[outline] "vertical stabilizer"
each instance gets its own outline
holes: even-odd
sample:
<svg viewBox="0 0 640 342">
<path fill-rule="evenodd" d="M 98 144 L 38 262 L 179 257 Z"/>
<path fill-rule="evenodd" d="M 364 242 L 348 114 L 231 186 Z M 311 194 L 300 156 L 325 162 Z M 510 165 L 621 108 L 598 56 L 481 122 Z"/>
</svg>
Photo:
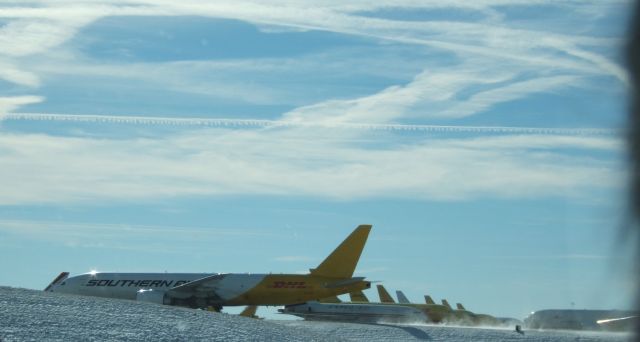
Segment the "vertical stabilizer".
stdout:
<svg viewBox="0 0 640 342">
<path fill-rule="evenodd" d="M 460 303 L 456 303 L 456 306 L 458 310 L 462 310 L 466 311 L 465 307 Z"/>
<path fill-rule="evenodd" d="M 393 299 L 384 287 L 385 286 L 379 285 L 377 285 L 377 288 L 381 304 L 382 303 L 395 303 L 395 301 Z"/>
<path fill-rule="evenodd" d="M 69 272 L 62 272 L 43 290 L 45 291 L 49 291 L 53 286 L 58 285 L 64 281 L 65 280 L 66 280 L 69 275 Z"/>
<path fill-rule="evenodd" d="M 426 304 L 433 305 L 435 305 L 436 304 L 434 300 L 428 295 L 426 295 L 424 296 Z"/>
<path fill-rule="evenodd" d="M 398 303 L 409 304 L 410 302 L 407 297 L 406 297 L 402 291 L 397 290 L 396 293 L 398 299 Z"/>
<path fill-rule="evenodd" d="M 442 305 L 446 306 L 447 308 L 452 309 L 452 308 L 446 299 L 442 299 Z"/>
<path fill-rule="evenodd" d="M 351 302 L 363 302 L 368 303 L 369 301 L 365 294 L 361 291 L 357 291 L 349 293 Z"/>
<path fill-rule="evenodd" d="M 372 225 L 360 225 L 316 268 L 309 271 L 312 275 L 336 278 L 351 278 L 353 274 L 371 229 Z"/>
</svg>

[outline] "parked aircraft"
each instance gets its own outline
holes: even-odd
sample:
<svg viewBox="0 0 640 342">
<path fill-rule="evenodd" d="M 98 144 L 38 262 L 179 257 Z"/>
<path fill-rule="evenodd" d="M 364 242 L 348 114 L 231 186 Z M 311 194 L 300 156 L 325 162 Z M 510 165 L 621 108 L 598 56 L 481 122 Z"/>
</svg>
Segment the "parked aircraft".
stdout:
<svg viewBox="0 0 640 342">
<path fill-rule="evenodd" d="M 442 305 L 450 311 L 442 318 L 443 322 L 465 325 L 488 325 L 492 326 L 505 325 L 511 325 L 519 322 L 520 321 L 510 318 L 496 318 L 490 315 L 484 314 L 479 314 L 469 311 L 460 303 L 456 303 L 456 310 L 453 309 L 446 299 L 441 299 Z M 437 305 L 433 299 L 428 295 L 424 295 L 426 305 Z M 406 301 L 406 297 L 401 291 L 397 291 L 399 299 L 403 296 Z"/>
<path fill-rule="evenodd" d="M 377 289 L 379 297 L 381 303 L 396 303 L 384 287 L 383 285 L 377 285 Z"/>
<path fill-rule="evenodd" d="M 398 299 L 398 303 L 403 303 L 407 304 L 411 302 L 407 298 L 402 291 L 398 290 L 396 290 L 396 295 Z"/>
<path fill-rule="evenodd" d="M 426 295 L 424 295 L 424 302 L 428 304 L 434 305 L 436 304 L 431 297 L 432 296 Z"/>
<path fill-rule="evenodd" d="M 524 321 L 525 326 L 529 329 L 557 329 L 588 330 L 631 331 L 640 321 L 640 312 L 636 311 L 620 310 L 596 310 L 552 309 L 533 312 Z"/>
<path fill-rule="evenodd" d="M 378 292 L 380 296 L 381 303 L 370 303 L 362 291 L 355 291 L 350 293 L 351 303 L 320 303 L 315 301 L 299 304 L 288 305 L 283 309 L 279 309 L 280 313 L 292 314 L 310 320 L 324 320 L 339 321 L 368 322 L 373 323 L 377 322 L 412 323 L 418 322 L 429 323 L 437 323 L 442 322 L 444 318 L 450 316 L 451 310 L 441 305 L 431 305 L 407 303 L 395 303 L 385 288 L 381 285 L 377 285 Z"/>
<path fill-rule="evenodd" d="M 434 303 L 430 304 L 423 304 L 411 303 L 401 291 L 397 292 L 400 303 L 395 303 L 393 299 L 386 290 L 383 285 L 376 285 L 381 302 L 388 305 L 409 306 L 421 310 L 427 317 L 427 321 L 433 323 L 440 323 L 446 318 L 451 316 L 452 309 L 443 305 L 439 305 Z"/>
<path fill-rule="evenodd" d="M 434 305 L 436 304 L 434 300 L 428 295 L 426 295 L 424 296 L 425 300 L 425 303 L 428 304 Z"/>
<path fill-rule="evenodd" d="M 218 312 L 223 306 L 258 305 L 283 305 L 310 301 L 369 288 L 371 284 L 362 277 L 352 277 L 371 229 L 371 225 L 360 225 L 317 267 L 313 269 L 307 274 L 249 274 L 227 273 L 223 274 L 189 273 L 112 273 L 92 272 L 70 277 L 68 272 L 62 272 L 44 291 L 134 300 L 169 305 L 173 305 L 197 308 L 212 308 Z"/>
<path fill-rule="evenodd" d="M 378 303 L 320 303 L 316 301 L 311 301 L 303 304 L 287 305 L 285 308 L 277 310 L 281 313 L 296 315 L 307 320 L 340 321 L 367 323 L 423 323 L 427 321 L 425 314 L 419 309 L 409 306 Z"/>
<path fill-rule="evenodd" d="M 490 315 L 478 314 L 466 310 L 462 304 L 457 303 L 457 310 L 452 309 L 447 300 L 442 300 L 442 305 L 434 303 L 429 296 L 425 296 L 428 304 L 421 304 L 411 303 L 401 291 L 396 291 L 399 303 L 395 303 L 383 285 L 376 285 L 381 303 L 370 303 L 362 291 L 355 291 L 350 293 L 351 303 L 337 302 L 333 299 L 325 299 L 321 302 L 314 301 L 301 304 L 288 305 L 283 309 L 279 309 L 279 312 L 298 316 L 310 320 L 348 321 L 355 322 L 383 322 L 408 323 L 417 322 L 440 323 L 467 325 L 504 325 L 509 322 L 499 320 Z"/>
<path fill-rule="evenodd" d="M 508 318 L 502 319 L 498 319 L 490 315 L 484 314 L 478 314 L 468 310 L 460 303 L 456 303 L 456 309 L 453 309 L 446 299 L 442 299 L 442 305 L 443 305 L 450 309 L 450 315 L 444 318 L 444 321 L 455 324 L 468 325 L 487 325 L 491 326 L 508 325 L 510 321 L 516 321 Z M 430 297 L 425 295 L 426 302 L 433 301 Z"/>
</svg>

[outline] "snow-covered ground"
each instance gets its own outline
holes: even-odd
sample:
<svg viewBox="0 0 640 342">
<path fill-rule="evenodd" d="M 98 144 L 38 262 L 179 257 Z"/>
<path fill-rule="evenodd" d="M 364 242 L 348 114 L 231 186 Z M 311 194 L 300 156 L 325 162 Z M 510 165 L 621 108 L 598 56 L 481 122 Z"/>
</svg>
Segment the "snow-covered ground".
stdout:
<svg viewBox="0 0 640 342">
<path fill-rule="evenodd" d="M 529 331 L 523 336 L 509 329 L 462 328 L 420 325 L 384 325 L 297 321 L 256 320 L 232 315 L 129 301 L 67 295 L 31 290 L 0 287 L 0 342 L 29 340 L 38 341 L 56 340 L 61 341 L 77 340 L 88 341 L 120 340 L 179 341 L 215 340 L 234 341 L 392 341 L 541 341 L 627 341 L 631 339 L 631 334 L 555 331 Z"/>
<path fill-rule="evenodd" d="M 422 325 L 396 325 L 362 324 L 298 321 L 274 321 L 289 327 L 300 328 L 305 328 L 314 333 L 332 338 L 339 337 L 354 341 L 631 341 L 631 335 L 619 333 L 585 332 L 571 331 L 525 331 L 525 335 L 521 335 L 510 329 L 480 328 Z"/>
</svg>

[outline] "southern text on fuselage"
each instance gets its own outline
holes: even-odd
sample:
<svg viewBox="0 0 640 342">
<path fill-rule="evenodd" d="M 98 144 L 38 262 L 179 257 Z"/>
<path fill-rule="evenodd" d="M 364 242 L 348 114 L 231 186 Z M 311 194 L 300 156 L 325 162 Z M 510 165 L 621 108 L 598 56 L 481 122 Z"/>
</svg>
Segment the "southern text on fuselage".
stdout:
<svg viewBox="0 0 640 342">
<path fill-rule="evenodd" d="M 110 279 L 90 279 L 84 286 L 91 287 L 141 287 L 145 288 L 152 287 L 173 287 L 181 285 L 190 282 L 185 280 L 176 280 L 178 281 L 170 280 L 130 280 L 122 279 L 118 280 Z"/>
</svg>

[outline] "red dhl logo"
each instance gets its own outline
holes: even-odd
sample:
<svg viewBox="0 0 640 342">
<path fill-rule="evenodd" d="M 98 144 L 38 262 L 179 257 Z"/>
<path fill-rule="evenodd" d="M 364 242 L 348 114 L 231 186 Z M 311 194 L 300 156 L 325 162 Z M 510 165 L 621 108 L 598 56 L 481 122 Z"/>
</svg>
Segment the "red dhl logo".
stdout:
<svg viewBox="0 0 640 342">
<path fill-rule="evenodd" d="M 303 289 L 307 287 L 304 282 L 291 282 L 279 281 L 275 281 L 272 286 L 269 287 L 274 288 L 292 289 L 296 288 L 299 289 Z"/>
</svg>

